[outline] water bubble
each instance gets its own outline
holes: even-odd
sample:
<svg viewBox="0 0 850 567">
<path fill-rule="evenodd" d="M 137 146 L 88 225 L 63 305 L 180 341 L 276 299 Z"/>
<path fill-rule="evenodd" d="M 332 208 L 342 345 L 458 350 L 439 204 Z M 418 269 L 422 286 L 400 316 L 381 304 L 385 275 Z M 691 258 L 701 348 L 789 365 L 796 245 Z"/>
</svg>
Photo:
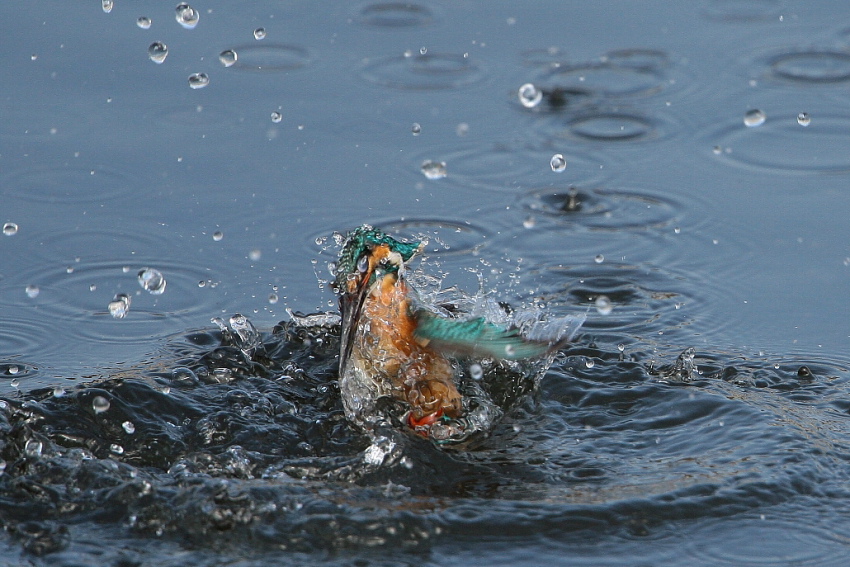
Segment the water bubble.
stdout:
<svg viewBox="0 0 850 567">
<path fill-rule="evenodd" d="M 26 286 L 25 291 L 26 294 L 29 298 L 34 299 L 39 295 L 40 291 L 39 286 L 31 284 Z"/>
<path fill-rule="evenodd" d="M 521 104 L 526 108 L 534 108 L 541 102 L 543 94 L 541 90 L 537 89 L 537 87 L 531 83 L 526 83 L 521 86 L 518 91 L 518 97 Z"/>
<path fill-rule="evenodd" d="M 281 113 L 277 111 L 273 111 L 271 114 L 271 119 L 273 123 L 280 123 L 282 120 L 282 115 Z"/>
<path fill-rule="evenodd" d="M 421 125 L 418 123 L 413 123 L 411 129 L 411 131 L 414 136 L 418 136 L 421 132 Z"/>
<path fill-rule="evenodd" d="M 213 233 L 213 240 L 217 242 L 222 240 L 224 235 L 223 236 L 223 232 L 219 231 L 217 231 Z"/>
<path fill-rule="evenodd" d="M 137 26 L 142 29 L 146 30 L 150 28 L 152 24 L 152 20 L 148 17 L 142 16 L 137 19 Z"/>
<path fill-rule="evenodd" d="M 179 3 L 176 8 L 175 19 L 181 26 L 187 29 L 191 29 L 195 28 L 199 20 L 199 12 L 186 3 Z"/>
<path fill-rule="evenodd" d="M 230 67 L 236 63 L 238 59 L 238 56 L 236 52 L 232 50 L 225 50 L 220 53 L 219 58 L 220 62 L 226 67 Z"/>
<path fill-rule="evenodd" d="M 102 0 L 102 8 L 104 13 L 109 13 L 113 10 L 114 4 L 113 0 Z"/>
<path fill-rule="evenodd" d="M 105 412 L 110 409 L 110 403 L 107 399 L 102 396 L 95 396 L 92 401 L 92 407 L 94 411 L 98 414 Z"/>
<path fill-rule="evenodd" d="M 470 377 L 474 380 L 481 380 L 483 376 L 483 370 L 480 364 L 474 363 L 469 366 L 469 371 Z"/>
<path fill-rule="evenodd" d="M 162 273 L 155 269 L 151 268 L 145 268 L 138 273 L 138 280 L 141 287 L 153 295 L 161 295 L 165 290 L 167 282 Z"/>
<path fill-rule="evenodd" d="M 207 74 L 203 73 L 193 73 L 188 77 L 188 81 L 189 85 L 192 89 L 200 89 L 206 87 L 209 83 L 210 80 Z"/>
<path fill-rule="evenodd" d="M 256 40 L 261 40 L 265 38 L 266 36 L 266 30 L 261 27 L 254 30 L 253 35 Z"/>
<path fill-rule="evenodd" d="M 766 114 L 762 111 L 758 109 L 753 109 L 745 113 L 744 118 L 744 124 L 748 127 L 756 127 L 762 125 L 766 120 Z"/>
<path fill-rule="evenodd" d="M 808 113 L 802 112 L 797 115 L 797 123 L 804 127 L 808 126 L 811 122 L 811 118 Z"/>
<path fill-rule="evenodd" d="M 550 160 L 550 166 L 553 172 L 563 172 L 566 168 L 566 160 L 562 154 L 554 154 Z"/>
<path fill-rule="evenodd" d="M 602 254 L 597 254 L 594 259 L 595 263 L 600 264 L 604 262 L 604 255 Z"/>
<path fill-rule="evenodd" d="M 8 222 L 3 225 L 3 234 L 7 236 L 12 236 L 17 234 L 19 228 L 18 225 L 12 222 Z"/>
<path fill-rule="evenodd" d="M 41 456 L 43 450 L 43 446 L 42 442 L 34 439 L 30 439 L 25 443 L 24 451 L 27 456 L 36 458 Z"/>
<path fill-rule="evenodd" d="M 279 299 L 278 295 L 274 293 L 271 293 L 268 298 L 268 302 L 271 304 L 275 304 L 278 303 Z"/>
<path fill-rule="evenodd" d="M 606 295 L 601 295 L 596 298 L 595 302 L 595 306 L 600 315 L 606 316 L 610 314 L 613 310 L 613 306 L 611 301 Z"/>
<path fill-rule="evenodd" d="M 422 173 L 430 180 L 438 180 L 446 177 L 447 175 L 446 163 L 432 160 L 427 160 L 422 163 L 421 169 Z"/>
<path fill-rule="evenodd" d="M 163 43 L 158 41 L 154 42 L 149 46 L 148 51 L 149 58 L 154 62 L 159 64 L 163 63 L 168 55 L 168 47 Z"/>
<path fill-rule="evenodd" d="M 108 310 L 112 317 L 117 319 L 121 319 L 125 317 L 129 311 L 131 300 L 129 296 L 125 294 L 117 294 L 114 298 L 108 305 Z"/>
</svg>

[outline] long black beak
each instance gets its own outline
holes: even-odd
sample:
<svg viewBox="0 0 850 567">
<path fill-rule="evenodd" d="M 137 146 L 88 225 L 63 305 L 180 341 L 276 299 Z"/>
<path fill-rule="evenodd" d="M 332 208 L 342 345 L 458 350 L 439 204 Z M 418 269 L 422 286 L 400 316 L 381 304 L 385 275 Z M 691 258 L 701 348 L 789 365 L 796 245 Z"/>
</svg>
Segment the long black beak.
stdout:
<svg viewBox="0 0 850 567">
<path fill-rule="evenodd" d="M 361 315 L 363 305 L 368 293 L 371 270 L 363 275 L 360 285 L 354 293 L 343 292 L 339 301 L 341 316 L 341 335 L 339 369 L 340 379 L 344 374 L 354 346 L 354 338 Z"/>
</svg>

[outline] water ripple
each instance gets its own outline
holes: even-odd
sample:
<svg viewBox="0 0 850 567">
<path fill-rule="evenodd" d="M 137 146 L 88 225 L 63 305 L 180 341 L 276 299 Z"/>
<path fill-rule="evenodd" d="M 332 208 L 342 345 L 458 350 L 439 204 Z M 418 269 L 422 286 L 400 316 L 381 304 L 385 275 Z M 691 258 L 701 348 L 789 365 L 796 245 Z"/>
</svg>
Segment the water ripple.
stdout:
<svg viewBox="0 0 850 567">
<path fill-rule="evenodd" d="M 776 20 L 780 14 L 781 4 L 779 0 L 707 0 L 703 12 L 707 18 L 714 20 L 734 23 Z"/>
<path fill-rule="evenodd" d="M 98 202 L 117 199 L 138 189 L 139 183 L 120 171 L 98 165 L 91 168 L 70 166 L 38 167 L 12 173 L 5 176 L 0 184 L 0 195 L 45 203 L 60 203 L 64 204 Z"/>
<path fill-rule="evenodd" d="M 229 68 L 239 71 L 270 73 L 283 72 L 301 69 L 312 63 L 313 57 L 310 51 L 305 47 L 298 45 L 264 43 L 262 44 L 253 44 L 241 45 L 231 48 L 238 54 L 238 60 Z"/>
<path fill-rule="evenodd" d="M 369 82 L 383 86 L 397 89 L 422 91 L 455 89 L 465 87 L 480 82 L 486 77 L 486 73 L 476 61 L 465 54 L 445 53 L 428 53 L 422 54 L 407 54 L 385 58 L 367 62 L 360 70 L 360 76 Z"/>
<path fill-rule="evenodd" d="M 422 27 L 432 24 L 436 19 L 433 10 L 425 5 L 413 3 L 391 2 L 380 2 L 367 5 L 361 8 L 358 13 L 357 20 L 360 24 L 379 28 L 394 29 L 401 28 L 405 29 Z"/>
</svg>

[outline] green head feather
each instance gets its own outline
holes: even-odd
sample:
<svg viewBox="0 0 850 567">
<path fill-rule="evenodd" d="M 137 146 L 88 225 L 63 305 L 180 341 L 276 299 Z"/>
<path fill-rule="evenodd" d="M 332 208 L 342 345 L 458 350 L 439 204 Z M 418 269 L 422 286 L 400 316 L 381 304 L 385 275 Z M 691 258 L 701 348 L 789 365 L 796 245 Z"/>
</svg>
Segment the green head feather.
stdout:
<svg viewBox="0 0 850 567">
<path fill-rule="evenodd" d="M 345 290 L 345 283 L 349 275 L 358 272 L 358 261 L 375 247 L 383 244 L 388 246 L 390 250 L 399 254 L 404 262 L 408 261 L 419 251 L 421 242 L 417 241 L 408 243 L 398 241 L 380 230 L 366 224 L 348 233 L 338 260 L 336 271 L 335 287 L 341 291 Z M 398 270 L 396 266 L 389 266 L 388 271 Z"/>
</svg>

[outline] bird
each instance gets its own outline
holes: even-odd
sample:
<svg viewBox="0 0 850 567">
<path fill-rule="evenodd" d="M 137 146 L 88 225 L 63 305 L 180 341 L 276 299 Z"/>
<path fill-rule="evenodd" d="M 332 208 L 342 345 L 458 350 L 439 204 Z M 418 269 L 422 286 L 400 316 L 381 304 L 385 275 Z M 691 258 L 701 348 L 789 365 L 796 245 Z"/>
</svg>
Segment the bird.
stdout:
<svg viewBox="0 0 850 567">
<path fill-rule="evenodd" d="M 363 225 L 349 232 L 344 241 L 334 272 L 333 288 L 339 296 L 341 331 L 339 363 L 339 385 L 346 418 L 368 429 L 381 419 L 377 406 L 379 398 L 388 397 L 407 405 L 406 424 L 417 433 L 427 437 L 429 428 L 439 421 L 461 418 L 464 412 L 464 399 L 458 388 L 459 366 L 453 362 L 458 356 L 513 360 L 544 356 L 562 343 L 552 340 L 534 340 L 524 337 L 517 328 L 505 327 L 491 322 L 482 317 L 468 318 L 459 317 L 424 302 L 407 277 L 407 263 L 425 248 L 422 241 L 401 241 L 370 225 Z"/>
</svg>

